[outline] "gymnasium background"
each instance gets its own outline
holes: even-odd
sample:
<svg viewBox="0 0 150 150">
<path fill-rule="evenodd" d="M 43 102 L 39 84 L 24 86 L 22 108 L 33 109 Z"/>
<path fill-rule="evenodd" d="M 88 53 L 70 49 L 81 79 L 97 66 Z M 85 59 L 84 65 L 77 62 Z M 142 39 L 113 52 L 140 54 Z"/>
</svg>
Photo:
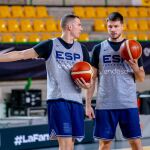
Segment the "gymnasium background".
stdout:
<svg viewBox="0 0 150 150">
<path fill-rule="evenodd" d="M 61 17 L 66 13 L 74 13 L 81 17 L 84 30 L 79 39 L 78 40 L 82 42 L 87 46 L 91 55 L 93 46 L 108 37 L 106 27 L 105 20 L 108 14 L 115 11 L 119 11 L 125 18 L 125 22 L 124 29 L 125 27 L 124 37 L 131 39 L 138 40 L 141 44 L 143 48 L 143 52 L 142 56 L 146 73 L 146 78 L 144 83 L 137 83 L 137 97 L 143 128 L 143 138 L 150 138 L 150 58 L 150 1 L 146 0 L 54 0 L 0 0 L 0 53 L 16 50 L 21 50 L 29 48 L 33 46 L 39 42 L 51 38 L 61 36 L 61 30 L 59 25 Z M 4 150 L 19 149 L 29 149 L 54 146 L 58 144 L 55 142 L 49 142 L 48 135 L 46 111 L 46 74 L 44 61 L 42 60 L 30 60 L 5 63 L 0 63 L 0 149 Z M 93 122 L 85 119 L 85 125 L 87 129 L 86 138 L 82 143 L 95 142 L 92 138 L 92 128 Z M 116 140 L 123 140 L 119 129 L 116 135 Z M 95 104 L 95 100 L 93 100 L 93 108 Z M 84 99 L 84 90 L 83 92 L 83 101 Z"/>
</svg>

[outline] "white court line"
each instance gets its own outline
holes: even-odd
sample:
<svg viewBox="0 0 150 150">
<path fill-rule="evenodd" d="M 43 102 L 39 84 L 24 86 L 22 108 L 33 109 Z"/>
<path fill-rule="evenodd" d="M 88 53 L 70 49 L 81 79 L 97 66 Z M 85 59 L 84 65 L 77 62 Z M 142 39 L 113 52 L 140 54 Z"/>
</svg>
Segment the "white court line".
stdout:
<svg viewBox="0 0 150 150">
<path fill-rule="evenodd" d="M 114 150 L 131 150 L 131 148 L 123 148 L 121 149 L 111 149 Z M 150 150 L 150 146 L 145 146 L 144 145 L 143 150 Z"/>
<path fill-rule="evenodd" d="M 111 149 L 114 150 L 131 150 L 131 148 L 122 148 L 120 149 Z"/>
</svg>

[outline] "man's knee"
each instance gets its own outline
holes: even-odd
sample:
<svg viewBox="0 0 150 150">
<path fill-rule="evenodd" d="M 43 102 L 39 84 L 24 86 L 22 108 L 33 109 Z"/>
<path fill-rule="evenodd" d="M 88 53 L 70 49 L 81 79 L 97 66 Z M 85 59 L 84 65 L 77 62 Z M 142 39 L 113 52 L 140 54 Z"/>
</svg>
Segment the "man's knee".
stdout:
<svg viewBox="0 0 150 150">
<path fill-rule="evenodd" d="M 109 150 L 111 146 L 112 141 L 100 141 L 100 149 L 103 150 Z"/>
<path fill-rule="evenodd" d="M 137 145 L 141 144 L 141 139 L 132 139 L 128 141 L 130 142 L 129 143 L 133 145 Z"/>
<path fill-rule="evenodd" d="M 74 140 L 71 138 L 58 138 L 59 146 L 59 150 L 73 150 L 74 144 Z"/>
<path fill-rule="evenodd" d="M 142 146 L 141 139 L 131 139 L 133 140 L 129 140 L 130 146 L 131 144 L 132 149 L 142 150 Z"/>
</svg>

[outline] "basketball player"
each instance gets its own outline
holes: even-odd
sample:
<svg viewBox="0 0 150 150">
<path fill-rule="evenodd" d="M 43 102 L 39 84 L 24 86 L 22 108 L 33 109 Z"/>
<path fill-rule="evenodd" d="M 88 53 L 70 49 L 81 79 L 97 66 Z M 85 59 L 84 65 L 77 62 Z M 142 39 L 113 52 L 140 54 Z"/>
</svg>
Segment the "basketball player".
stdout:
<svg viewBox="0 0 150 150">
<path fill-rule="evenodd" d="M 98 84 L 96 104 L 95 118 L 94 137 L 99 139 L 99 150 L 110 150 L 111 144 L 115 134 L 117 124 L 119 123 L 123 136 L 128 139 L 131 146 L 133 150 L 142 150 L 142 146 L 140 138 L 141 138 L 141 131 L 139 121 L 139 117 L 137 105 L 136 89 L 135 80 L 144 81 L 145 74 L 142 63 L 141 58 L 137 61 L 138 60 L 129 60 L 129 62 L 124 61 L 119 55 L 119 49 L 121 45 L 125 40 L 122 35 L 123 31 L 123 16 L 117 12 L 113 12 L 108 16 L 107 21 L 107 26 L 109 37 L 108 39 L 95 46 L 93 51 L 92 62 L 93 67 L 94 71 L 94 83 L 92 87 L 87 91 L 86 102 L 86 115 L 90 118 L 94 118 L 94 114 L 93 110 L 91 106 L 91 101 L 95 87 L 96 77 L 98 77 Z"/>
<path fill-rule="evenodd" d="M 74 140 L 77 139 L 81 140 L 84 136 L 84 114 L 82 102 L 81 87 L 86 89 L 90 87 L 90 83 L 86 83 L 83 79 L 77 79 L 75 84 L 71 79 L 70 74 L 70 70 L 73 65 L 77 62 L 81 61 L 85 61 L 89 62 L 89 55 L 86 48 L 78 42 L 74 41 L 74 39 L 78 38 L 82 30 L 82 26 L 79 17 L 71 14 L 66 14 L 61 20 L 62 35 L 61 37 L 45 41 L 38 44 L 32 48 L 26 50 L 20 51 L 15 51 L 0 55 L 0 62 L 4 62 L 20 60 L 39 58 L 44 58 L 46 62 L 47 76 L 47 96 L 49 129 L 50 139 L 57 139 L 59 144 L 59 150 L 74 150 Z"/>
</svg>

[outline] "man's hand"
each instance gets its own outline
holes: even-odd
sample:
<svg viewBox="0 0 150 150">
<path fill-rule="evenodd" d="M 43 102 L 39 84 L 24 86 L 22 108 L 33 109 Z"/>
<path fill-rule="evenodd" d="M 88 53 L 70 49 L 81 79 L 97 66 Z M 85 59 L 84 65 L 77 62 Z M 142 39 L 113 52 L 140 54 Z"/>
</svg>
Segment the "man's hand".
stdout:
<svg viewBox="0 0 150 150">
<path fill-rule="evenodd" d="M 92 78 L 90 82 L 87 82 L 82 78 L 79 79 L 76 79 L 75 82 L 79 88 L 80 88 L 88 89 L 92 86 L 93 82 Z"/>
<path fill-rule="evenodd" d="M 85 112 L 86 110 L 86 116 L 90 119 L 94 119 L 95 117 L 94 111 L 92 107 L 91 106 L 87 106 L 87 104 L 85 110 L 86 108 Z"/>
<path fill-rule="evenodd" d="M 130 65 L 133 70 L 135 75 L 135 79 L 140 82 L 143 82 L 145 77 L 145 74 L 143 66 L 139 67 L 138 64 L 137 60 L 133 60 L 135 59 L 127 61 L 125 62 L 129 65 Z"/>
<path fill-rule="evenodd" d="M 134 72 L 138 72 L 139 70 L 139 68 L 138 63 L 136 59 L 130 59 L 130 60 L 125 62 L 129 65 L 130 65 Z"/>
</svg>

